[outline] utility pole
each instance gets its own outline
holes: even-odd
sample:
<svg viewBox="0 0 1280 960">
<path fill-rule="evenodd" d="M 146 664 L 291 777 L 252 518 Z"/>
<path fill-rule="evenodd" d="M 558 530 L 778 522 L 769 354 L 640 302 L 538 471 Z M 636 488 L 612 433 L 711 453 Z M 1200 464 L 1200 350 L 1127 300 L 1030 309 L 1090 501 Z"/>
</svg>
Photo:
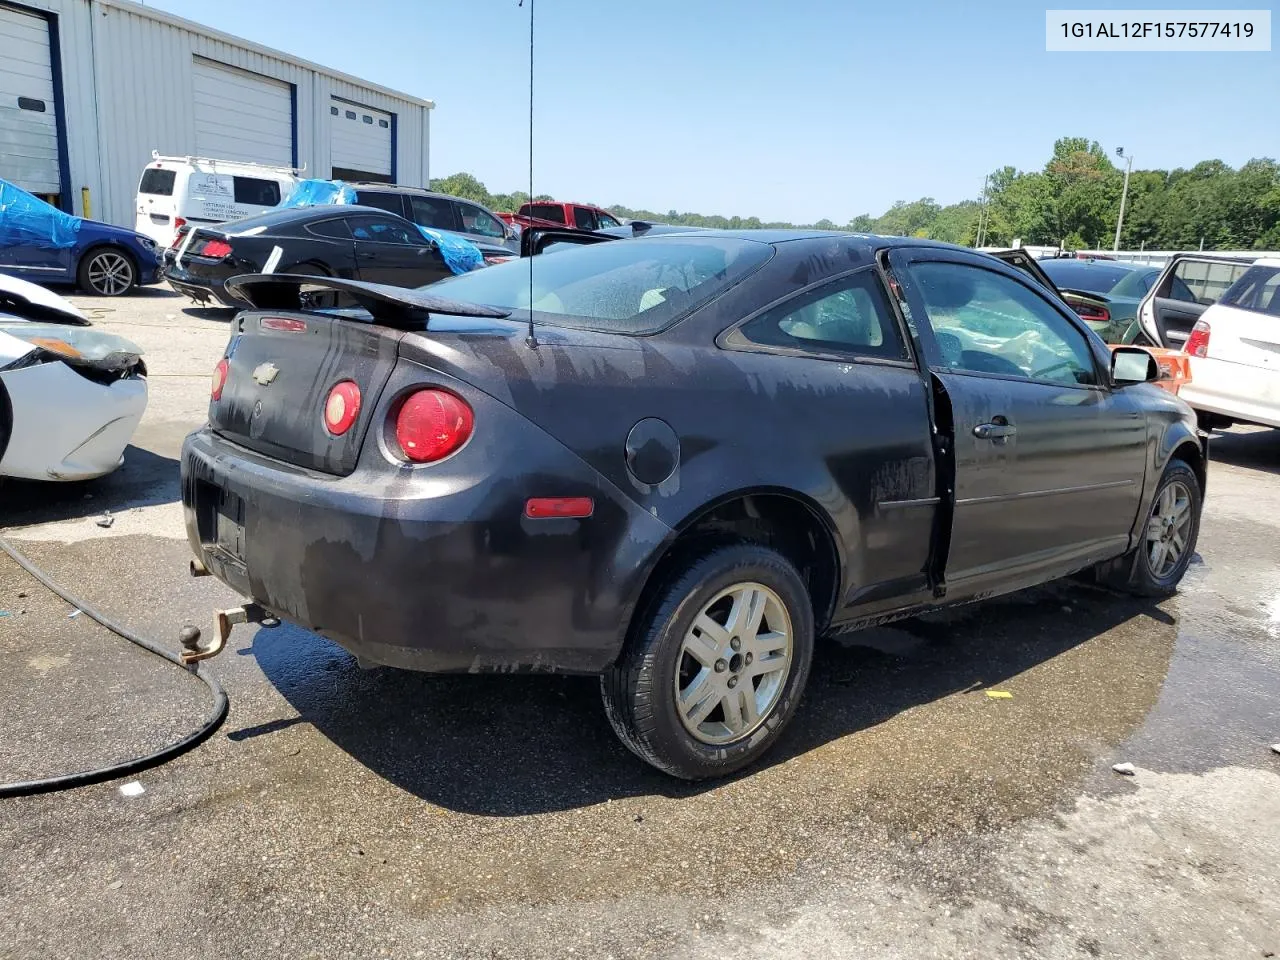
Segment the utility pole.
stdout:
<svg viewBox="0 0 1280 960">
<path fill-rule="evenodd" d="M 977 233 L 974 245 L 975 249 L 981 249 L 984 230 L 984 222 L 987 211 L 987 195 L 989 175 L 984 176 L 984 182 Z"/>
<path fill-rule="evenodd" d="M 1123 183 L 1122 196 L 1113 247 L 1113 253 L 1119 250 L 1123 219 L 1127 197 L 1127 192 L 1133 159 L 1131 155 L 1126 157 L 1123 147 L 1117 147 L 1116 152 L 1117 156 L 1127 159 L 1127 164 Z"/>
</svg>

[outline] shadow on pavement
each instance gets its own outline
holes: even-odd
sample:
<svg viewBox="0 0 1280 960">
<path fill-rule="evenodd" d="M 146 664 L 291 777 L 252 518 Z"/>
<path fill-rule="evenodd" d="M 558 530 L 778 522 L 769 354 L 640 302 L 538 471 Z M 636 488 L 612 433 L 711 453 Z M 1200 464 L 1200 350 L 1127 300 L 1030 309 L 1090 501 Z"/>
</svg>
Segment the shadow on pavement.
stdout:
<svg viewBox="0 0 1280 960">
<path fill-rule="evenodd" d="M 999 764 L 996 781 L 1029 763 L 1039 774 L 1060 765 L 1075 771 L 1084 754 L 1078 744 L 1118 743 L 1136 728 L 1155 704 L 1177 636 L 1172 619 L 1156 606 L 1065 581 L 950 613 L 851 636 L 867 646 L 824 640 L 818 648 L 806 697 L 778 746 L 752 772 L 810 753 L 856 733 L 825 760 L 834 790 L 844 790 L 849 777 L 887 791 L 920 746 L 871 729 L 953 694 L 993 687 L 1108 634 L 1073 660 L 1068 681 L 1039 681 L 1046 690 L 1015 708 L 1025 712 L 1014 734 L 1004 727 L 975 732 L 944 718 L 951 714 L 992 718 L 984 695 L 949 700 L 943 718 L 908 721 L 934 725 L 932 751 L 942 759 L 922 762 L 912 776 L 991 779 L 985 765 Z M 266 675 L 305 720 L 363 765 L 405 790 L 445 808 L 480 815 L 506 816 L 558 811 L 634 795 L 692 796 L 721 784 L 678 782 L 649 768 L 620 745 L 605 718 L 596 678 L 532 676 L 434 676 L 390 669 L 360 670 L 351 656 L 327 640 L 288 625 L 257 632 L 251 651 Z M 1097 681 L 1081 683 L 1078 674 L 1097 671 Z M 977 762 L 955 759 L 976 750 Z M 1116 642 L 1116 634 L 1140 639 Z"/>
<path fill-rule="evenodd" d="M 4 508 L 0 516 L 0 525 L 11 528 L 98 515 L 108 510 L 118 512 L 136 507 L 174 502 L 180 499 L 180 474 L 178 461 L 132 445 L 125 449 L 125 462 L 117 471 L 95 480 L 64 482 L 47 482 L 0 479 L 3 491 L 0 495 Z"/>
<path fill-rule="evenodd" d="M 1237 431 L 1215 433 L 1210 442 L 1210 459 L 1214 462 L 1220 462 L 1280 475 L 1280 429 L 1252 429 L 1247 432 Z M 1210 472 L 1210 489 L 1212 489 L 1212 476 Z"/>
<path fill-rule="evenodd" d="M 222 306 L 193 306 L 182 307 L 183 314 L 195 319 L 223 323 L 229 323 L 236 315 L 238 311 L 234 308 L 230 308 Z"/>
</svg>

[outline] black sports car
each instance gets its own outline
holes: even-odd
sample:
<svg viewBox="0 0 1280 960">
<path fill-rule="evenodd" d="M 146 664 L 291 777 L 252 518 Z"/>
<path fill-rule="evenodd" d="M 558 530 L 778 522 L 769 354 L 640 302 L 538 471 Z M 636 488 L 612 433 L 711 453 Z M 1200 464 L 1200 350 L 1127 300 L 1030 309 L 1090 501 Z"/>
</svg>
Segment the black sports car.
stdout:
<svg viewBox="0 0 1280 960">
<path fill-rule="evenodd" d="M 214 380 L 208 425 L 186 438 L 181 465 L 187 530 L 198 564 L 253 601 L 241 615 L 283 617 L 331 638 L 364 660 L 427 671 L 531 670 L 600 673 L 607 715 L 624 742 L 642 758 L 679 777 L 717 776 L 747 765 L 771 745 L 798 705 L 817 637 L 1026 587 L 1091 567 L 1108 583 L 1147 595 L 1172 592 L 1191 562 L 1208 460 L 1189 407 L 1147 381 L 1159 375 L 1152 356 L 1136 347 L 1109 348 L 1043 284 L 993 257 L 933 242 L 830 233 L 710 231 L 593 243 L 465 274 L 416 291 L 335 280 L 248 276 L 231 282 L 256 307 L 240 314 Z M 301 310 L 309 285 L 354 296 L 360 306 L 344 311 Z"/>
<path fill-rule="evenodd" d="M 411 222 L 380 209 L 348 205 L 325 205 L 277 210 L 252 217 L 196 229 L 181 237 L 182 244 L 165 252 L 164 276 L 175 289 L 203 303 L 212 299 L 227 306 L 244 307 L 244 302 L 228 295 L 224 286 L 231 277 L 252 273 L 286 273 L 354 279 L 406 287 L 421 286 L 453 275 L 438 247 Z M 503 247 L 478 245 L 487 263 L 508 261 L 514 254 Z"/>
</svg>

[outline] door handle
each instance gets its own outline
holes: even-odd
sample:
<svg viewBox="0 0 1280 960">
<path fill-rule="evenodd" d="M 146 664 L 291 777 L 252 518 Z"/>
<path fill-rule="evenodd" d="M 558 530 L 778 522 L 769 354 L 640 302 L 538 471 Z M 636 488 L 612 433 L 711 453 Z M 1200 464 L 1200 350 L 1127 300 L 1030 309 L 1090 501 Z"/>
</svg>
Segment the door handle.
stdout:
<svg viewBox="0 0 1280 960">
<path fill-rule="evenodd" d="M 1016 434 L 1016 428 L 1001 417 L 996 419 L 992 422 L 977 424 L 972 431 L 973 435 L 978 439 L 989 440 L 1000 442 Z"/>
</svg>

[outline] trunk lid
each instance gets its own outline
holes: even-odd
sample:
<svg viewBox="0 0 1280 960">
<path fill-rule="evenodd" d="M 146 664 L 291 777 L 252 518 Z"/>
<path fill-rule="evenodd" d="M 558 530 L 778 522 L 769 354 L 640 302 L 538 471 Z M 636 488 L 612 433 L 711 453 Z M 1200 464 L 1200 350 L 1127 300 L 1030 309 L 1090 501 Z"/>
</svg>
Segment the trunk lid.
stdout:
<svg viewBox="0 0 1280 960">
<path fill-rule="evenodd" d="M 220 399 L 210 402 L 209 421 L 216 434 L 252 450 L 292 464 L 337 475 L 348 475 L 354 470 L 377 400 L 395 365 L 402 331 L 332 315 L 283 311 L 246 311 L 237 317 L 225 356 L 229 368 Z M 333 387 L 344 380 L 353 380 L 360 390 L 359 413 L 355 423 L 341 436 L 331 435 L 324 422 L 324 406 Z"/>
</svg>

